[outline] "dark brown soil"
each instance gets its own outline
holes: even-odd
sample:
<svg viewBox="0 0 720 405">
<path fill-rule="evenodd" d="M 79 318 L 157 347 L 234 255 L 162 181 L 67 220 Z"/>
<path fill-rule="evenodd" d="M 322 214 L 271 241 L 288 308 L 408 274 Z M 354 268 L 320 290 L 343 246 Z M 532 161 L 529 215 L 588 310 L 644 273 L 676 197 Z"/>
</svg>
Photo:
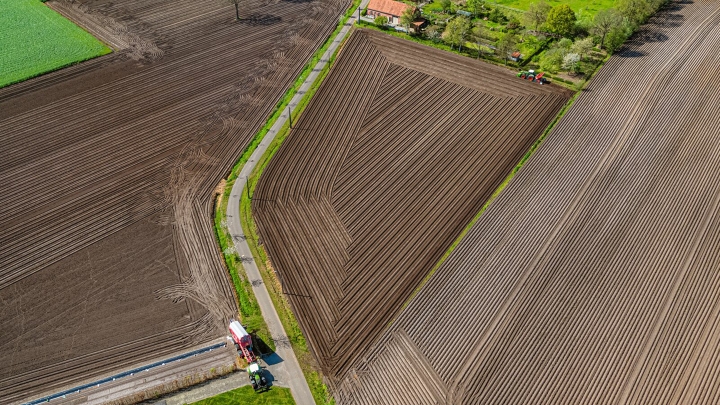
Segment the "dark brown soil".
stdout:
<svg viewBox="0 0 720 405">
<path fill-rule="evenodd" d="M 235 22 L 233 6 L 217 0 L 106 1 L 50 2 L 53 6 L 117 48 L 115 53 L 0 90 L 0 314 L 0 404 L 28 399 L 99 375 L 223 336 L 227 319 L 236 314 L 236 304 L 217 247 L 212 226 L 213 191 L 319 44 L 330 34 L 347 0 L 244 2 L 241 21 Z"/>
<path fill-rule="evenodd" d="M 720 64 L 720 4 L 711 1 L 675 2 L 646 26 L 627 47 L 611 58 L 523 168 L 485 212 L 456 249 L 365 357 L 355 363 L 335 392 L 339 404 L 716 404 L 720 403 L 720 141 L 720 90 L 716 80 Z"/>
<path fill-rule="evenodd" d="M 337 62 L 295 127 L 263 173 L 252 200 L 261 235 L 311 347 L 331 384 L 358 358 L 363 355 L 444 252 L 540 135 L 570 96 L 569 90 L 518 79 L 511 71 L 376 32 L 361 30 L 354 32 L 339 55 Z"/>
</svg>

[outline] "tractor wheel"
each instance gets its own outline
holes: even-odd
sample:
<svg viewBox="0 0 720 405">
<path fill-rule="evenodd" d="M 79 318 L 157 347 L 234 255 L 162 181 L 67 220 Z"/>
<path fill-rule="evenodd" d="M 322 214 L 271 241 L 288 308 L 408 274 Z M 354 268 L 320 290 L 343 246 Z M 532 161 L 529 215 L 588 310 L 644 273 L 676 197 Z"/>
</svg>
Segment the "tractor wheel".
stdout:
<svg viewBox="0 0 720 405">
<path fill-rule="evenodd" d="M 523 79 L 527 76 L 526 75 L 525 73 L 521 73 L 519 77 Z"/>
</svg>

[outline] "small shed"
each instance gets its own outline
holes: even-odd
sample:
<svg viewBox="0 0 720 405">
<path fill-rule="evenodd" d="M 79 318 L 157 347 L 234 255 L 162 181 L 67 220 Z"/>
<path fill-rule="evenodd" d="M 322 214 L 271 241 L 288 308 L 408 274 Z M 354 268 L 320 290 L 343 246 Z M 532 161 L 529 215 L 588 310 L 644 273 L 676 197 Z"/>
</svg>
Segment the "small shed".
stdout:
<svg viewBox="0 0 720 405">
<path fill-rule="evenodd" d="M 519 62 L 522 58 L 522 54 L 518 51 L 516 51 L 511 54 L 510 59 L 515 62 Z"/>
</svg>

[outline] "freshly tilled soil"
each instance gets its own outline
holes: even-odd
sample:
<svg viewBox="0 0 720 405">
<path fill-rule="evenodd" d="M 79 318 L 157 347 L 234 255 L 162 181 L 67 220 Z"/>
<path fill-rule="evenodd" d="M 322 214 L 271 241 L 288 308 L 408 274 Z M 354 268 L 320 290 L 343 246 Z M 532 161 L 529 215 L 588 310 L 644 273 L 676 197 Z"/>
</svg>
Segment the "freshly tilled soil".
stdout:
<svg viewBox="0 0 720 405">
<path fill-rule="evenodd" d="M 262 175 L 253 196 L 253 210 L 264 243 L 318 363 L 331 385 L 366 351 L 429 271 L 568 100 L 572 92 L 554 85 L 545 86 L 517 78 L 512 71 L 369 30 L 358 30 L 348 39 L 329 74 Z"/>
<path fill-rule="evenodd" d="M 164 356 L 224 335 L 227 319 L 237 313 L 233 291 L 225 272 L 212 227 L 213 192 L 319 44 L 331 33 L 347 0 L 243 2 L 240 21 L 235 21 L 233 5 L 217 0 L 146 0 L 132 1 L 78 0 L 47 3 L 117 48 L 112 54 L 0 90 L 0 308 L 0 403 L 12 403 L 71 386 L 112 371 Z"/>
<path fill-rule="evenodd" d="M 720 271 L 720 137 L 720 92 L 716 81 L 720 63 L 720 3 L 714 1 L 672 2 L 605 65 L 544 142 L 402 314 L 393 323 L 368 354 L 355 363 L 335 392 L 339 404 L 720 404 Z"/>
</svg>

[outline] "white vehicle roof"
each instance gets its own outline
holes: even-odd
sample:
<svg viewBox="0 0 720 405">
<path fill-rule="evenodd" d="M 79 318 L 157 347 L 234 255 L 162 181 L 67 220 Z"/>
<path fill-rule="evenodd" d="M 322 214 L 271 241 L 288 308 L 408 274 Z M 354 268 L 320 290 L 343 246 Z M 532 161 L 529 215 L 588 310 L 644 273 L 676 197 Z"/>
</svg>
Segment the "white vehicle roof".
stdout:
<svg viewBox="0 0 720 405">
<path fill-rule="evenodd" d="M 241 324 L 237 321 L 232 321 L 229 326 L 230 330 L 239 338 L 241 338 L 244 336 L 248 335 L 248 334 Z"/>
<path fill-rule="evenodd" d="M 253 373 L 258 371 L 260 367 L 259 366 L 257 363 L 253 363 L 248 366 L 248 372 Z"/>
</svg>

